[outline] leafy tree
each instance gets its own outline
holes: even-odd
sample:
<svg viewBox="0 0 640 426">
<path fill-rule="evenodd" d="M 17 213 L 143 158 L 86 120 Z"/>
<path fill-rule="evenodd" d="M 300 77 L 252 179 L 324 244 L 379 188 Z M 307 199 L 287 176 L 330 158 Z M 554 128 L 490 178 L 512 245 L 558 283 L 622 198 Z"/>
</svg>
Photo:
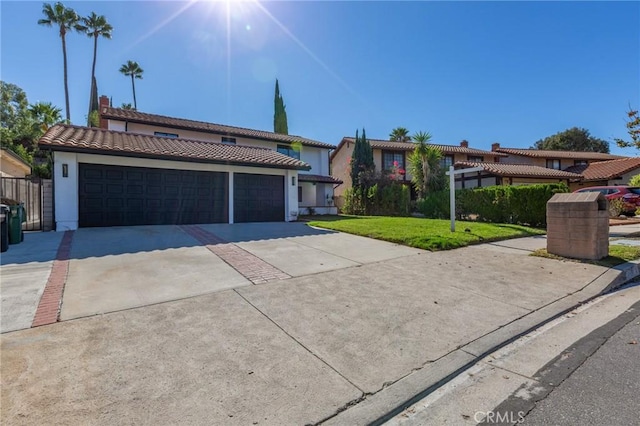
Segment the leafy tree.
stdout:
<svg viewBox="0 0 640 426">
<path fill-rule="evenodd" d="M 32 166 L 33 175 L 47 178 L 51 177 L 51 162 L 47 155 L 38 149 L 37 142 L 48 127 L 62 121 L 61 110 L 50 103 L 40 102 L 29 105 L 25 91 L 13 84 L 0 82 L 1 101 L 0 106 L 1 117 L 0 136 L 2 146 L 11 150 Z M 36 158 L 44 161 L 44 164 L 33 164 Z"/>
<path fill-rule="evenodd" d="M 362 137 L 360 138 L 357 130 L 356 133 L 355 144 L 351 159 L 351 173 L 352 185 L 355 187 L 360 187 L 363 183 L 360 178 L 362 173 L 370 172 L 375 170 L 375 165 L 373 157 L 373 152 L 370 144 L 366 137 L 365 130 L 363 127 Z"/>
<path fill-rule="evenodd" d="M 2 145 L 12 150 L 22 156 L 17 146 L 28 147 L 32 147 L 34 138 L 39 137 L 39 132 L 32 116 L 29 111 L 29 105 L 26 93 L 19 87 L 13 84 L 0 81 L 0 92 L 1 96 L 0 105 L 0 137 Z"/>
<path fill-rule="evenodd" d="M 281 134 L 288 134 L 288 127 L 287 116 L 284 103 L 283 98 L 280 93 L 278 80 L 276 79 L 275 87 L 274 108 L 274 132 Z"/>
<path fill-rule="evenodd" d="M 87 17 L 83 17 L 82 20 L 83 26 L 88 37 L 93 38 L 94 44 L 91 77 L 91 93 L 89 102 L 88 121 L 88 125 L 91 126 L 91 111 L 98 111 L 97 86 L 95 73 L 97 54 L 97 46 L 98 38 L 102 37 L 107 39 L 111 39 L 112 27 L 103 15 L 98 15 L 94 12 L 93 12 Z"/>
<path fill-rule="evenodd" d="M 609 153 L 609 143 L 601 139 L 591 136 L 589 130 L 582 128 L 574 127 L 537 141 L 532 148 L 536 149 L 545 150 L 583 151 L 590 152 L 596 152 Z"/>
<path fill-rule="evenodd" d="M 411 138 L 410 138 L 408 129 L 407 129 L 403 127 L 395 127 L 389 135 L 390 141 L 405 142 L 410 142 Z"/>
<path fill-rule="evenodd" d="M 442 152 L 438 149 L 428 144 L 432 137 L 430 133 L 421 131 L 412 136 L 415 143 L 415 149 L 411 153 L 408 158 L 409 171 L 412 177 L 412 182 L 418 194 L 419 199 L 425 198 L 429 190 L 436 191 L 443 189 L 445 185 L 442 171 L 440 168 L 440 161 L 442 157 Z"/>
<path fill-rule="evenodd" d="M 640 174 L 638 175 L 633 175 L 629 181 L 629 186 L 640 186 Z"/>
<path fill-rule="evenodd" d="M 132 110 L 133 108 L 132 104 L 130 103 L 123 103 L 120 108 L 123 109 L 128 110 Z"/>
<path fill-rule="evenodd" d="M 626 141 L 622 139 L 616 138 L 615 140 L 616 144 L 620 147 L 634 147 L 640 150 L 640 116 L 639 111 L 632 109 L 630 105 L 628 113 L 627 111 L 628 120 L 626 124 L 627 130 L 628 128 L 628 133 L 631 139 L 630 141 Z"/>
<path fill-rule="evenodd" d="M 71 122 L 70 116 L 69 97 L 67 63 L 66 40 L 66 35 L 68 31 L 84 31 L 84 27 L 80 23 L 80 18 L 73 9 L 65 7 L 60 1 L 53 5 L 44 3 L 42 11 L 46 18 L 38 20 L 38 24 L 50 27 L 56 25 L 59 29 L 59 34 L 61 38 L 63 55 L 64 75 L 65 100 L 66 112 L 66 118 L 67 122 Z"/>
<path fill-rule="evenodd" d="M 137 62 L 129 60 L 127 63 L 122 65 L 119 71 L 126 76 L 130 76 L 131 78 L 133 94 L 133 102 L 134 100 L 133 109 L 137 111 L 137 105 L 135 87 L 134 79 L 141 79 L 144 71 Z"/>
</svg>

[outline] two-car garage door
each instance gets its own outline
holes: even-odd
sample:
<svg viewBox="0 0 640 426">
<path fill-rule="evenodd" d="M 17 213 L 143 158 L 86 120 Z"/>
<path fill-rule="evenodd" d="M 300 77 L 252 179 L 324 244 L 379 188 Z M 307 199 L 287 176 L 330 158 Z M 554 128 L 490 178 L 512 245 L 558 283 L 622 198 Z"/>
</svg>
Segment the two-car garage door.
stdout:
<svg viewBox="0 0 640 426">
<path fill-rule="evenodd" d="M 229 214 L 228 172 L 216 172 L 147 168 L 109 165 L 86 164 L 80 163 L 79 168 L 79 227 L 92 227 L 128 225 L 215 223 L 227 223 Z M 273 221 L 284 221 L 284 176 L 279 176 L 234 173 L 234 222 Z"/>
</svg>

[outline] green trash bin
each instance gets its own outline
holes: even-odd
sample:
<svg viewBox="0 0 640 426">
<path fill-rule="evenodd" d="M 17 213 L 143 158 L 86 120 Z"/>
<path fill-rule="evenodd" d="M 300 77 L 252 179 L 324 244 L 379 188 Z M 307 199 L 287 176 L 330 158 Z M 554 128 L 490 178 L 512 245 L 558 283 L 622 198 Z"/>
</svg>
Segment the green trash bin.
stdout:
<svg viewBox="0 0 640 426">
<path fill-rule="evenodd" d="M 18 205 L 9 205 L 9 220 L 8 224 L 9 230 L 9 244 L 17 244 L 23 241 L 24 237 L 24 234 L 22 230 L 22 223 L 26 221 L 26 217 L 24 207 L 22 203 Z"/>
</svg>

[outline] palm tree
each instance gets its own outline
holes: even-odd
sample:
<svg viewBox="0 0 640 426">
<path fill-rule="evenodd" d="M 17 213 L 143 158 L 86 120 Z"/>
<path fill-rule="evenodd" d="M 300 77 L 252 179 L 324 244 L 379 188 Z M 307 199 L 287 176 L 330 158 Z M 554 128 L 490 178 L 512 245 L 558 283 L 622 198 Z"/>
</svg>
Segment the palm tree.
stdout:
<svg viewBox="0 0 640 426">
<path fill-rule="evenodd" d="M 418 193 L 419 198 L 424 198 L 430 189 L 439 189 L 442 185 L 440 173 L 438 173 L 440 166 L 440 161 L 442 157 L 442 153 L 439 149 L 429 145 L 428 144 L 432 137 L 431 133 L 419 131 L 412 137 L 415 142 L 415 149 L 409 156 L 409 171 L 412 176 L 412 181 Z"/>
<path fill-rule="evenodd" d="M 39 129 L 46 131 L 49 127 L 62 121 L 61 109 L 49 103 L 42 102 L 38 102 L 29 106 L 29 111 L 31 115 L 36 122 Z"/>
<path fill-rule="evenodd" d="M 70 115 L 67 66 L 66 41 L 66 35 L 69 30 L 83 31 L 84 27 L 79 23 L 80 18 L 74 10 L 66 7 L 62 3 L 58 2 L 53 5 L 44 3 L 42 11 L 46 18 L 38 20 L 38 24 L 50 27 L 54 25 L 58 26 L 60 35 L 62 42 L 64 73 L 65 102 L 66 110 L 66 120 L 70 123 Z"/>
<path fill-rule="evenodd" d="M 409 136 L 409 130 L 403 127 L 398 127 L 393 129 L 389 136 L 391 141 L 404 142 L 408 142 L 412 139 Z"/>
<path fill-rule="evenodd" d="M 88 116 L 90 117 L 93 110 L 97 109 L 98 99 L 95 99 L 95 93 L 98 90 L 94 90 L 95 80 L 95 73 L 97 53 L 97 42 L 99 37 L 103 37 L 107 39 L 111 39 L 112 26 L 107 21 L 103 15 L 97 15 L 92 11 L 88 17 L 83 17 L 82 20 L 87 36 L 92 37 L 94 42 L 93 57 L 91 76 L 91 92 L 89 106 L 89 112 Z"/>
<path fill-rule="evenodd" d="M 137 110 L 137 106 L 134 79 L 142 79 L 143 70 L 137 62 L 132 61 L 128 60 L 126 64 L 122 65 L 119 71 L 124 75 L 131 76 L 131 80 L 132 84 L 134 105 L 134 110 Z"/>
</svg>

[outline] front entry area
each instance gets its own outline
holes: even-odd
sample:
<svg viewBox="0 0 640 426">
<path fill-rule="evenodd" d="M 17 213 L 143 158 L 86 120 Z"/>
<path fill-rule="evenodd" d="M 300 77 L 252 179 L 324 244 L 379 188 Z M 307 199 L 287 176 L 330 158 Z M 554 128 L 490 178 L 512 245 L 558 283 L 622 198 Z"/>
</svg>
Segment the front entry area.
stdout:
<svg viewBox="0 0 640 426">
<path fill-rule="evenodd" d="M 194 224 L 199 223 L 228 223 L 228 173 L 222 172 L 194 171 L 79 163 L 79 227 L 95 227 L 141 225 Z"/>
</svg>

